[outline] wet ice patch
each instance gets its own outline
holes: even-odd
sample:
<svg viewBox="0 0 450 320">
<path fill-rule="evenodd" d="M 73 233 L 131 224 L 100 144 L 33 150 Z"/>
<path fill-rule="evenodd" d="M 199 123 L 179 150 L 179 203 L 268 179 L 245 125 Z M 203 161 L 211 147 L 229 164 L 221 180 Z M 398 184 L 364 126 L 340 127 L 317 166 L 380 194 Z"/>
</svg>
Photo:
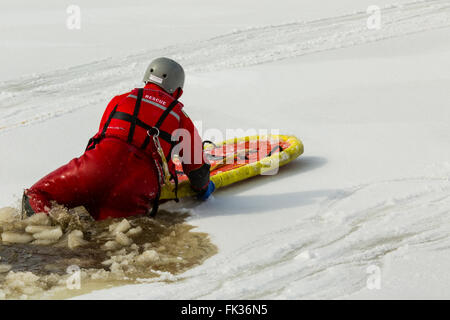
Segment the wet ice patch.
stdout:
<svg viewBox="0 0 450 320">
<path fill-rule="evenodd" d="M 161 211 L 156 218 L 142 217 L 133 217 L 126 219 L 112 219 L 96 222 L 83 207 L 68 210 L 60 206 L 55 206 L 48 215 L 38 214 L 22 221 L 16 209 L 10 208 L 0 209 L 0 299 L 55 298 L 65 298 L 112 286 L 147 281 L 162 274 L 176 275 L 201 263 L 216 252 L 216 247 L 210 242 L 207 234 L 191 232 L 193 227 L 184 222 L 188 215 L 184 213 L 172 213 Z M 70 290 L 68 283 L 79 281 L 79 287 Z"/>
</svg>

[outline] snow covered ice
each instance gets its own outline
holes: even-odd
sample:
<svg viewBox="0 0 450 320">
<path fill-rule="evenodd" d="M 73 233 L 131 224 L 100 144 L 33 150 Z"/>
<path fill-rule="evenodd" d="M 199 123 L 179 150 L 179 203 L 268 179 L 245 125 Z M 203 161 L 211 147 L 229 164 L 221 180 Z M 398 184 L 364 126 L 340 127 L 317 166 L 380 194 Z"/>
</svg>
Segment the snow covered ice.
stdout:
<svg viewBox="0 0 450 320">
<path fill-rule="evenodd" d="M 189 210 L 188 223 L 204 234 L 199 238 L 207 249 L 184 269 L 159 267 L 149 279 L 131 283 L 111 279 L 107 288 L 105 272 L 81 274 L 92 283 L 82 286 L 82 298 L 196 299 L 285 298 L 368 298 L 450 298 L 450 95 L 450 0 L 397 1 L 341 1 L 279 0 L 224 1 L 199 0 L 152 4 L 133 1 L 112 6 L 109 2 L 78 1 L 83 17 L 80 31 L 68 31 L 63 23 L 67 9 L 48 0 L 24 7 L 20 1 L 6 0 L 0 6 L 1 27 L 0 140 L 0 225 L 15 226 L 1 232 L 18 248 L 49 250 L 64 239 L 66 245 L 58 253 L 82 251 L 90 243 L 87 231 L 70 227 L 71 221 L 61 217 L 58 223 L 39 216 L 27 226 L 17 222 L 16 211 L 23 189 L 47 173 L 80 154 L 95 131 L 107 102 L 115 95 L 139 85 L 147 63 L 156 56 L 170 56 L 186 66 L 185 110 L 193 120 L 201 120 L 204 131 L 210 128 L 274 128 L 302 139 L 306 153 L 273 176 L 259 177 L 217 192 L 211 200 L 202 204 L 190 200 L 163 205 L 166 220 Z M 134 239 L 145 236 L 145 224 L 120 220 L 103 227 L 108 236 L 96 252 L 115 252 L 101 259 L 85 260 L 87 268 L 108 269 L 119 275 L 128 260 L 134 266 L 157 265 L 162 255 L 152 246 L 139 245 L 139 250 L 133 250 Z M 40 276 L 34 270 L 19 272 L 3 258 L 0 262 L 1 297 L 42 297 L 62 279 L 56 272 Z M 177 6 L 170 27 L 162 18 L 146 19 L 146 12 Z M 367 29 L 368 5 L 380 6 L 381 29 Z M 368 286 L 374 270 L 380 270 L 380 288 Z M 180 221 L 181 232 L 191 240 L 189 226 Z M 57 297 L 71 297 L 75 293 L 62 290 Z M 169 245 L 172 230 L 169 226 L 164 237 Z M 138 41 L 151 33 L 151 41 Z M 174 264 L 178 255 L 167 255 Z M 63 234 L 59 237 L 58 224 Z"/>
</svg>

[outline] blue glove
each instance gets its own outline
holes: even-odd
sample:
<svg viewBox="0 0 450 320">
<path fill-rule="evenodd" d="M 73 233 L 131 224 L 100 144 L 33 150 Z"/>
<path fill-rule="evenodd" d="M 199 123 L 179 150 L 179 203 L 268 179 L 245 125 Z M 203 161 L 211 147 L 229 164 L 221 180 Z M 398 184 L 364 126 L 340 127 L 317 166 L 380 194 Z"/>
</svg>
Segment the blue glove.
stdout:
<svg viewBox="0 0 450 320">
<path fill-rule="evenodd" d="M 197 197 L 199 200 L 206 201 L 211 195 L 215 190 L 215 183 L 214 185 L 213 181 L 210 181 L 206 190 L 202 193 L 200 193 Z"/>
</svg>

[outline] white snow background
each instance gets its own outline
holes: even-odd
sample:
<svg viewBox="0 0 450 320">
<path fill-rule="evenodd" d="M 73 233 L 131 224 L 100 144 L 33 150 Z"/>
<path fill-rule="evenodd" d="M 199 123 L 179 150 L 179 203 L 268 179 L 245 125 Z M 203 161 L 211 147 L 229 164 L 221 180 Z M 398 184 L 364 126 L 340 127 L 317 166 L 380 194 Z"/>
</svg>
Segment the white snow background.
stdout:
<svg viewBox="0 0 450 320">
<path fill-rule="evenodd" d="M 189 201 L 166 205 L 169 210 L 188 208 L 193 212 L 189 222 L 210 235 L 220 252 L 203 264 L 181 275 L 172 283 L 160 281 L 97 291 L 79 298 L 161 299 L 322 298 L 344 299 L 413 298 L 450 298 L 450 0 L 401 1 L 383 0 L 268 0 L 118 1 L 2 0 L 0 6 L 0 206 L 17 206 L 23 189 L 44 175 L 82 153 L 89 137 L 96 132 L 102 112 L 112 97 L 139 85 L 146 66 L 153 58 L 164 55 L 177 59 L 186 67 L 185 110 L 194 120 L 203 120 L 203 130 L 210 128 L 273 128 L 298 137 L 305 143 L 305 153 L 274 176 L 259 177 L 219 191 L 206 204 Z M 72 4 L 81 7 L 81 30 L 70 30 L 66 27 L 67 7 Z M 367 28 L 368 5 L 381 7 L 381 28 L 373 31 Z M 377 269 L 380 277 L 380 289 L 370 287 Z"/>
</svg>

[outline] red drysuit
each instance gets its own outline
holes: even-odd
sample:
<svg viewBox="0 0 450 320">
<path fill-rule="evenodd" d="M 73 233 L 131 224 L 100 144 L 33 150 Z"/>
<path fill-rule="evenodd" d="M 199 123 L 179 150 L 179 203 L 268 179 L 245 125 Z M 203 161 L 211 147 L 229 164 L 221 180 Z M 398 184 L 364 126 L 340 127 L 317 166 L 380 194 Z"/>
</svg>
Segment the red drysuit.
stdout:
<svg viewBox="0 0 450 320">
<path fill-rule="evenodd" d="M 171 96 L 155 84 L 148 84 L 142 89 L 135 89 L 125 94 L 114 97 L 108 105 L 101 120 L 99 131 L 90 141 L 86 151 L 82 156 L 71 161 L 43 178 L 24 192 L 24 198 L 33 212 L 48 212 L 53 201 L 68 207 L 85 206 L 94 218 L 99 220 L 111 217 L 115 218 L 147 213 L 152 205 L 152 200 L 159 197 L 159 187 L 163 177 L 161 163 L 151 135 L 159 131 L 159 139 L 166 158 L 170 159 L 171 148 L 175 145 L 171 142 L 171 136 L 176 129 L 186 129 L 190 134 L 190 154 L 183 164 L 183 169 L 190 179 L 192 187 L 199 192 L 207 188 L 209 181 L 209 164 L 204 162 L 201 138 L 192 122 L 182 110 L 183 105 L 176 100 L 182 93 L 180 88 Z M 169 160 L 169 167 L 174 175 L 174 164 Z"/>
</svg>

